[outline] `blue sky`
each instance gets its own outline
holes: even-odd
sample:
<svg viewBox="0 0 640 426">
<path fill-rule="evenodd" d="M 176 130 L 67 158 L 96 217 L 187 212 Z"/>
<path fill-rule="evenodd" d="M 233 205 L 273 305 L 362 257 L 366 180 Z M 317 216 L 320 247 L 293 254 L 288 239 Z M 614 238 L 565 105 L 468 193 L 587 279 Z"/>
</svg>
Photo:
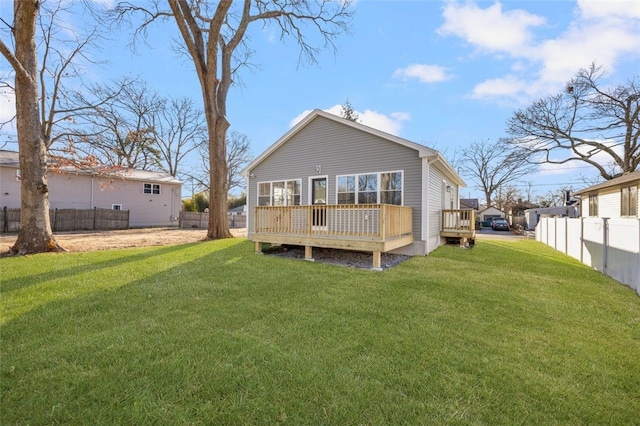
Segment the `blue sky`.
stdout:
<svg viewBox="0 0 640 426">
<path fill-rule="evenodd" d="M 347 98 L 360 116 L 362 123 L 439 150 L 449 157 L 457 150 L 479 141 L 494 141 L 505 135 L 506 122 L 517 108 L 525 107 L 536 98 L 558 92 L 577 71 L 595 61 L 608 69 L 607 85 L 622 83 L 640 72 L 640 0 L 480 1 L 378 0 L 358 0 L 353 4 L 356 11 L 350 35 L 342 35 L 336 42 L 339 51 L 323 50 L 317 66 L 298 65 L 299 50 L 293 39 L 281 42 L 276 27 L 256 25 L 250 32 L 254 69 L 244 69 L 241 74 L 242 86 L 234 87 L 229 94 L 228 117 L 233 129 L 248 136 L 255 157 L 270 146 L 306 113 L 315 108 L 337 112 Z M 124 74 L 139 76 L 162 95 L 178 97 L 186 96 L 200 102 L 200 87 L 189 60 L 179 56 L 171 49 L 171 36 L 177 35 L 173 24 L 169 22 L 152 29 L 148 41 L 150 48 L 140 45 L 138 55 L 126 49 L 128 33 L 116 34 L 109 46 L 101 52 L 110 63 L 90 70 L 94 79 L 110 79 Z M 543 194 L 560 186 L 585 187 L 578 175 L 593 175 L 589 168 L 576 164 L 558 168 L 544 167 L 529 179 L 537 193 Z M 462 196 L 481 197 L 467 178 L 469 187 L 462 192 Z M 11 2 L 0 0 L 0 13 L 11 12 Z M 7 109 L 11 102 L 1 102 L 0 115 Z"/>
</svg>

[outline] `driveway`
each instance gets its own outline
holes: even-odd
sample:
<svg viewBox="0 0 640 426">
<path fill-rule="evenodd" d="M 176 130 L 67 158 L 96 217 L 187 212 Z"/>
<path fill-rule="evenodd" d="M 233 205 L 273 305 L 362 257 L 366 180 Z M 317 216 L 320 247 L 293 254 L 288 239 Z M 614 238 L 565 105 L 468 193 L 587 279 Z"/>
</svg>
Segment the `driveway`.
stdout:
<svg viewBox="0 0 640 426">
<path fill-rule="evenodd" d="M 528 234 L 529 239 L 535 239 L 535 234 L 531 231 L 529 231 L 524 234 L 519 235 L 515 234 L 511 231 L 495 231 L 490 228 L 485 228 L 476 231 L 476 238 L 480 240 L 485 239 L 492 239 L 513 240 L 517 240 L 526 239 Z"/>
</svg>

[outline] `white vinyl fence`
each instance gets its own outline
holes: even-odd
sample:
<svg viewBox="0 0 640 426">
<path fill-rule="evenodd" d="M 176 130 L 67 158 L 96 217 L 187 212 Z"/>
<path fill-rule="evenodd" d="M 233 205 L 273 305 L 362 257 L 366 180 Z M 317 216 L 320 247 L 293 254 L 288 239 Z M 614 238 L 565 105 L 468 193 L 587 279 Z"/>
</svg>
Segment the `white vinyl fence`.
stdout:
<svg viewBox="0 0 640 426">
<path fill-rule="evenodd" d="M 640 296 L 640 219 L 634 218 L 568 218 L 541 218 L 536 228 L 536 240 L 544 243 L 598 270 L 635 290 Z"/>
</svg>

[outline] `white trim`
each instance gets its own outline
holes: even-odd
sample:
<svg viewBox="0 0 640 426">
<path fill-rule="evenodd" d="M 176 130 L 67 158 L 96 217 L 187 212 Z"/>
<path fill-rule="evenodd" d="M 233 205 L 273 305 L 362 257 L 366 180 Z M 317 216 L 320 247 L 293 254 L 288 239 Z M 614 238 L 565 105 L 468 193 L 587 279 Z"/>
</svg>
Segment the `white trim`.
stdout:
<svg viewBox="0 0 640 426">
<path fill-rule="evenodd" d="M 308 201 L 307 205 L 311 205 L 313 204 L 312 199 L 312 180 L 315 179 L 322 179 L 322 178 L 326 179 L 327 188 L 326 189 L 327 198 L 329 198 L 329 175 L 316 175 L 314 176 L 308 176 Z M 330 200 L 326 199 L 326 205 L 328 205 Z M 334 204 L 337 204 L 337 199 L 336 197 L 336 203 Z"/>
<path fill-rule="evenodd" d="M 401 194 L 401 206 L 404 206 L 405 185 L 404 183 L 405 171 L 401 169 L 400 170 L 373 172 L 355 173 L 336 175 L 335 179 L 336 185 L 335 190 L 335 194 L 336 204 L 338 204 L 338 178 L 344 177 L 355 176 L 356 180 L 355 185 L 356 185 L 355 192 L 355 204 L 358 204 L 358 176 L 365 175 L 376 175 L 376 203 L 381 203 L 381 175 L 384 174 L 396 173 L 400 173 L 401 177 L 401 186 L 400 190 Z"/>
<path fill-rule="evenodd" d="M 116 210 L 119 211 L 123 210 L 122 208 L 122 204 L 112 204 L 112 210 Z M 116 208 L 117 207 L 119 208 Z"/>
<path fill-rule="evenodd" d="M 270 200 L 269 203 L 270 206 L 273 206 L 273 182 L 284 182 L 286 190 L 286 183 L 293 181 L 298 181 L 300 188 L 300 204 L 302 204 L 302 194 L 303 190 L 302 185 L 302 178 L 294 178 L 292 179 L 276 179 L 272 180 L 260 181 L 256 182 L 256 206 L 260 206 L 260 184 L 266 184 L 266 183 L 270 184 L 269 193 Z M 285 199 L 285 205 L 288 206 L 289 204 L 286 203 L 286 197 Z M 291 204 L 292 205 L 296 204 Z"/>
<path fill-rule="evenodd" d="M 157 183 L 143 182 L 143 194 L 146 195 L 162 195 L 161 184 Z M 146 186 L 150 184 L 150 192 L 146 192 Z M 157 187 L 158 193 L 154 192 L 155 187 Z"/>
</svg>

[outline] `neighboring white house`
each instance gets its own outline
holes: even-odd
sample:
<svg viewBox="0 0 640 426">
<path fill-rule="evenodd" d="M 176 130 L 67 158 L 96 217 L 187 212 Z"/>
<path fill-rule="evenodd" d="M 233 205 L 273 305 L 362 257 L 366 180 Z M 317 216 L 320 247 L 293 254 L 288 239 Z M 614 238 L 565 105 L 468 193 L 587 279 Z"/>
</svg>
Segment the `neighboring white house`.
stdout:
<svg viewBox="0 0 640 426">
<path fill-rule="evenodd" d="M 600 184 L 595 185 L 576 192 L 575 195 L 581 197 L 581 217 L 587 217 L 618 218 L 637 218 L 639 209 L 638 188 L 640 184 L 640 171 L 636 171 L 619 177 Z"/>
<path fill-rule="evenodd" d="M 447 241 L 441 234 L 443 209 L 459 209 L 460 188 L 466 184 L 438 151 L 427 147 L 320 110 L 314 110 L 245 168 L 242 173 L 247 178 L 248 238 L 255 242 L 294 243 L 300 245 L 372 250 L 374 254 L 388 250 L 411 255 L 426 255 Z M 377 239 L 384 243 L 375 248 L 363 240 Z M 257 212 L 261 213 L 259 225 L 260 230 L 256 232 Z"/>
<path fill-rule="evenodd" d="M 98 208 L 120 210 L 129 210 L 129 226 L 135 227 L 177 226 L 181 204 L 181 182 L 169 174 L 137 170 L 127 170 L 118 172 L 118 176 L 108 177 L 86 171 L 66 170 L 48 174 L 50 209 L 89 209 Z M 0 150 L 0 208 L 20 208 L 20 172 L 17 152 Z"/>
</svg>

